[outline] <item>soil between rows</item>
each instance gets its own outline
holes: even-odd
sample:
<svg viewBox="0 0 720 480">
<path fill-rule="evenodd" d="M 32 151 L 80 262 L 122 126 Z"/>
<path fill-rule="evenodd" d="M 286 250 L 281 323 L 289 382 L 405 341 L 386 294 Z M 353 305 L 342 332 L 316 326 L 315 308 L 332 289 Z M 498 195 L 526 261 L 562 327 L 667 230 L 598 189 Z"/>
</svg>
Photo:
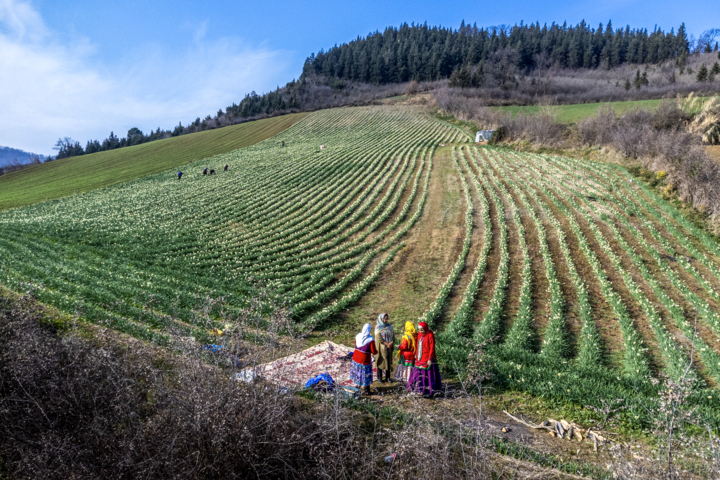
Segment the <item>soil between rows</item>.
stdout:
<svg viewBox="0 0 720 480">
<path fill-rule="evenodd" d="M 598 281 L 589 262 L 580 248 L 578 241 L 571 229 L 569 222 L 553 203 L 548 200 L 541 192 L 533 190 L 552 213 L 558 221 L 564 234 L 579 276 L 587 288 L 592 310 L 592 318 L 601 337 L 606 353 L 606 360 L 609 367 L 618 368 L 621 364 L 624 347 L 622 334 L 611 307 L 604 298 Z M 529 193 L 527 186 L 522 186 L 538 217 L 545 226 L 551 249 L 554 243 L 559 250 L 559 242 L 555 228 L 540 208 L 535 199 Z M 508 165 L 513 168 L 514 174 L 522 176 L 518 168 L 509 160 Z"/>
</svg>

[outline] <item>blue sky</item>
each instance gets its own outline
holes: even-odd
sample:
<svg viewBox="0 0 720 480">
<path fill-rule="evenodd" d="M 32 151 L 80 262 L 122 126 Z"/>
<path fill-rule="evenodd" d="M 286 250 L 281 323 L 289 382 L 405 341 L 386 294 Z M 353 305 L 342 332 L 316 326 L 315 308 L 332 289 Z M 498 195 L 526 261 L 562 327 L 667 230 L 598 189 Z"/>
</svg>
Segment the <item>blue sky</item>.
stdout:
<svg viewBox="0 0 720 480">
<path fill-rule="evenodd" d="M 265 92 L 298 76 L 307 55 L 382 28 L 412 22 L 457 27 L 462 20 L 484 26 L 530 22 L 575 24 L 584 19 L 594 26 L 612 19 L 614 26 L 677 28 L 682 21 L 696 37 L 709 28 L 720 28 L 720 3 L 716 0 L 693 0 L 678 2 L 608 1 L 551 2 L 389 1 L 321 2 L 277 0 L 272 2 L 218 1 L 193 2 L 180 0 L 107 2 L 84 0 L 0 0 L 0 144 L 49 155 L 58 136 L 69 136 L 82 142 L 105 138 L 111 130 L 122 137 L 134 125 L 145 131 L 159 127 L 166 128 L 212 113 L 242 99 L 249 91 Z"/>
</svg>

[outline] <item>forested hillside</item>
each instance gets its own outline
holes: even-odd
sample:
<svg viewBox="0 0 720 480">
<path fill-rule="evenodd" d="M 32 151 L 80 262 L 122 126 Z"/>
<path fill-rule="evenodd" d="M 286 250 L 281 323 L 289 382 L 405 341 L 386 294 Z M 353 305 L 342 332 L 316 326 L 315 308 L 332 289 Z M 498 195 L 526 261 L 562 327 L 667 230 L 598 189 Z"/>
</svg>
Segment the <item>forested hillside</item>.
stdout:
<svg viewBox="0 0 720 480">
<path fill-rule="evenodd" d="M 249 93 L 238 103 L 167 130 L 158 129 L 145 134 L 136 128 L 130 129 L 126 138 L 119 138 L 112 133 L 105 141 L 89 140 L 83 149 L 81 142 L 67 138 L 58 140 L 58 159 L 140 144 L 159 139 L 223 127 L 249 120 L 288 113 L 351 105 L 366 105 L 386 97 L 407 93 L 410 81 L 412 90 L 437 90 L 445 86 L 483 90 L 471 93 L 471 97 L 482 97 L 487 105 L 522 105 L 537 104 L 551 98 L 551 103 L 584 103 L 661 98 L 665 96 L 698 92 L 707 95 L 715 92 L 714 79 L 720 71 L 720 65 L 704 64 L 705 77 L 698 77 L 702 65 L 696 65 L 699 53 L 716 55 L 719 30 L 706 31 L 697 42 L 688 37 L 684 23 L 669 32 L 626 27 L 614 29 L 611 21 L 594 29 L 584 22 L 575 26 L 535 24 L 481 28 L 463 23 L 458 29 L 409 24 L 389 28 L 307 57 L 301 77 L 265 94 Z"/>
<path fill-rule="evenodd" d="M 480 28 L 463 24 L 457 29 L 404 24 L 397 28 L 390 27 L 381 32 L 377 32 L 308 57 L 302 75 L 316 74 L 370 83 L 385 83 L 415 81 L 432 81 L 447 78 L 455 71 L 463 67 L 471 68 L 489 60 L 496 64 L 498 52 L 508 49 L 513 52 L 513 62 L 517 67 L 527 69 L 535 66 L 538 55 L 544 55 L 564 68 L 610 68 L 627 63 L 644 64 L 685 58 L 689 53 L 689 43 L 684 23 L 680 26 L 677 33 L 670 31 L 625 28 L 613 29 L 612 22 L 592 28 L 583 21 L 576 26 L 554 24 L 542 26 L 538 23 L 526 25 L 522 23 L 511 28 Z"/>
</svg>

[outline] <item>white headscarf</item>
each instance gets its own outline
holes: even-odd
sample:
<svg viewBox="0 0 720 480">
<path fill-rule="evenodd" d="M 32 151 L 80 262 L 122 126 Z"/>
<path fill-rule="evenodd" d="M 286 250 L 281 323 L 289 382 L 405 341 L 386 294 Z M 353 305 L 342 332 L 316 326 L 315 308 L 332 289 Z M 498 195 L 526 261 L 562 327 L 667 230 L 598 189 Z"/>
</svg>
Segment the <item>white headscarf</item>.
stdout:
<svg viewBox="0 0 720 480">
<path fill-rule="evenodd" d="M 362 331 L 355 337 L 356 342 L 356 348 L 362 347 L 375 340 L 373 338 L 371 335 L 371 325 L 367 322 L 363 327 Z"/>
<path fill-rule="evenodd" d="M 375 335 L 378 336 L 380 331 L 381 330 L 387 326 L 387 325 L 384 320 L 384 318 L 386 314 L 385 313 L 381 313 L 378 317 L 377 323 L 375 329 Z"/>
</svg>

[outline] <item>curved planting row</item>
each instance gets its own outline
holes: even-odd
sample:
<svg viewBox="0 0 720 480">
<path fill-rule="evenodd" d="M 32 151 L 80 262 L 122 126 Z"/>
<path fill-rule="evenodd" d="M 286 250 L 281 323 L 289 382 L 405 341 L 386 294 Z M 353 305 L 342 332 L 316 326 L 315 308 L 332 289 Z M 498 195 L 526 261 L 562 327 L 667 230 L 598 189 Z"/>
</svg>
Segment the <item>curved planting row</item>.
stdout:
<svg viewBox="0 0 720 480">
<path fill-rule="evenodd" d="M 444 337 L 451 342 L 468 336 L 473 331 L 475 314 L 473 307 L 480 284 L 486 272 L 488 256 L 492 243 L 492 225 L 488 201 L 475 173 L 471 168 L 463 152 L 461 150 L 458 155 L 465 170 L 469 172 L 471 179 L 480 200 L 480 215 L 483 221 L 483 244 L 469 283 L 466 287 L 461 305 L 446 328 Z M 454 155 L 454 160 L 464 186 L 467 186 L 464 176 L 457 163 L 457 159 Z M 472 211 L 466 212 L 466 225 L 472 221 L 470 217 Z M 471 203 L 469 192 L 466 187 L 466 202 Z M 466 233 L 466 239 L 469 238 Z"/>
<path fill-rule="evenodd" d="M 560 223 L 547 206 L 540 202 L 540 210 L 552 225 L 558 240 L 563 257 L 578 298 L 578 306 L 581 322 L 581 327 L 577 359 L 577 364 L 584 369 L 591 369 L 596 368 L 602 364 L 602 343 L 593 320 L 588 291 L 585 284 L 578 273 L 572 253 L 567 243 L 566 235 Z M 509 177 L 501 162 L 496 162 L 494 167 L 505 173 L 505 178 L 516 190 L 539 232 L 540 244 L 543 259 L 546 263 L 553 263 L 547 245 L 546 232 L 543 224 L 536 214 L 534 209 L 525 192 L 520 189 L 519 185 Z M 559 294 L 559 287 L 557 277 L 549 281 L 556 286 L 550 286 L 551 296 Z M 546 266 L 546 274 L 550 280 L 552 275 Z"/>
<path fill-rule="evenodd" d="M 437 320 L 445 308 L 446 302 L 452 288 L 464 267 L 470 247 L 473 225 L 472 215 L 474 208 L 465 176 L 463 175 L 457 160 L 457 149 L 453 146 L 452 151 L 453 160 L 455 168 L 459 175 L 463 191 L 466 204 L 465 225 L 465 235 L 462 249 L 454 265 L 445 281 L 442 285 L 436 298 L 431 304 L 427 311 L 421 316 L 420 321 L 424 321 L 432 328 L 434 328 Z"/>
<path fill-rule="evenodd" d="M 708 299 L 715 299 L 714 280 L 705 279 L 689 257 L 676 261 L 674 244 L 679 244 L 712 274 L 715 266 L 714 249 L 706 245 L 712 238 L 696 238 L 689 222 L 644 186 L 638 188 L 617 168 L 567 158 L 504 152 L 501 156 L 490 148 L 477 156 L 485 166 L 489 181 L 502 181 L 516 195 L 504 194 L 519 201 L 514 208 L 525 208 L 540 232 L 544 229 L 535 208 L 547 218 L 558 236 L 561 252 L 577 294 L 581 323 L 577 355 L 573 364 L 588 372 L 604 362 L 603 346 L 594 323 L 587 288 L 577 269 L 565 236 L 573 235 L 618 323 L 623 336 L 623 369 L 627 377 L 642 381 L 650 372 L 648 360 L 635 326 L 636 322 L 645 323 L 657 344 L 652 347 L 663 360 L 663 370 L 672 378 L 678 379 L 686 375 L 691 362 L 688 356 L 691 348 L 701 361 L 692 370 L 703 369 L 712 381 L 720 383 L 720 354 L 716 347 L 719 330 L 717 306 Z M 642 313 L 642 317 L 633 317 L 613 286 L 617 280 Z M 697 332 L 693 321 L 696 310 L 699 322 L 705 322 L 713 331 Z M 507 347 L 517 345 L 513 334 L 504 339 Z M 680 271 L 698 282 L 690 286 Z M 607 263 L 599 261 L 595 248 L 599 249 Z M 547 342 L 549 330 L 542 335 Z M 569 225 L 567 231 L 560 220 Z"/>
<path fill-rule="evenodd" d="M 401 237 L 417 222 L 426 199 L 434 146 L 450 139 L 460 139 L 459 130 L 418 111 L 372 107 L 316 112 L 276 137 L 250 147 L 201 161 L 218 172 L 212 176 L 199 175 L 200 163 L 181 168 L 186 174 L 179 182 L 172 171 L 83 195 L 0 213 L 0 281 L 18 290 L 27 282 L 35 284 L 40 300 L 140 337 L 162 339 L 167 326 L 185 335 L 198 335 L 208 320 L 194 311 L 205 299 L 223 297 L 225 311 L 232 313 L 243 307 L 248 294 L 260 283 L 292 299 L 295 317 L 320 323 L 360 297 L 402 246 Z M 229 164 L 228 172 L 220 171 L 223 164 Z"/>
<path fill-rule="evenodd" d="M 695 350 L 701 358 L 710 375 L 716 381 L 720 380 L 720 355 L 707 345 L 701 336 L 697 334 L 694 324 L 686 311 L 671 298 L 648 267 L 645 260 L 627 240 L 625 236 L 637 242 L 640 248 L 651 256 L 658 267 L 659 277 L 667 280 L 688 303 L 704 313 L 711 326 L 717 327 L 717 315 L 706 301 L 690 290 L 672 269 L 659 250 L 646 239 L 644 234 L 629 221 L 627 217 L 610 202 L 605 200 L 601 194 L 607 195 L 610 200 L 618 200 L 612 191 L 602 192 L 598 191 L 596 202 L 589 201 L 586 196 L 569 186 L 565 187 L 586 204 L 582 210 L 590 210 L 597 216 L 602 216 L 595 203 L 602 205 L 611 215 L 606 222 L 621 247 L 630 258 L 643 278 L 648 284 L 679 330 L 683 332 L 687 342 L 693 342 Z M 624 206 L 637 218 L 645 220 L 642 213 L 631 203 Z M 670 374 L 683 375 L 688 362 L 686 360 L 681 363 L 679 372 L 669 372 Z M 613 220 L 617 220 L 625 229 L 623 233 Z M 581 178 L 580 180 L 589 189 L 594 187 Z"/>
</svg>

